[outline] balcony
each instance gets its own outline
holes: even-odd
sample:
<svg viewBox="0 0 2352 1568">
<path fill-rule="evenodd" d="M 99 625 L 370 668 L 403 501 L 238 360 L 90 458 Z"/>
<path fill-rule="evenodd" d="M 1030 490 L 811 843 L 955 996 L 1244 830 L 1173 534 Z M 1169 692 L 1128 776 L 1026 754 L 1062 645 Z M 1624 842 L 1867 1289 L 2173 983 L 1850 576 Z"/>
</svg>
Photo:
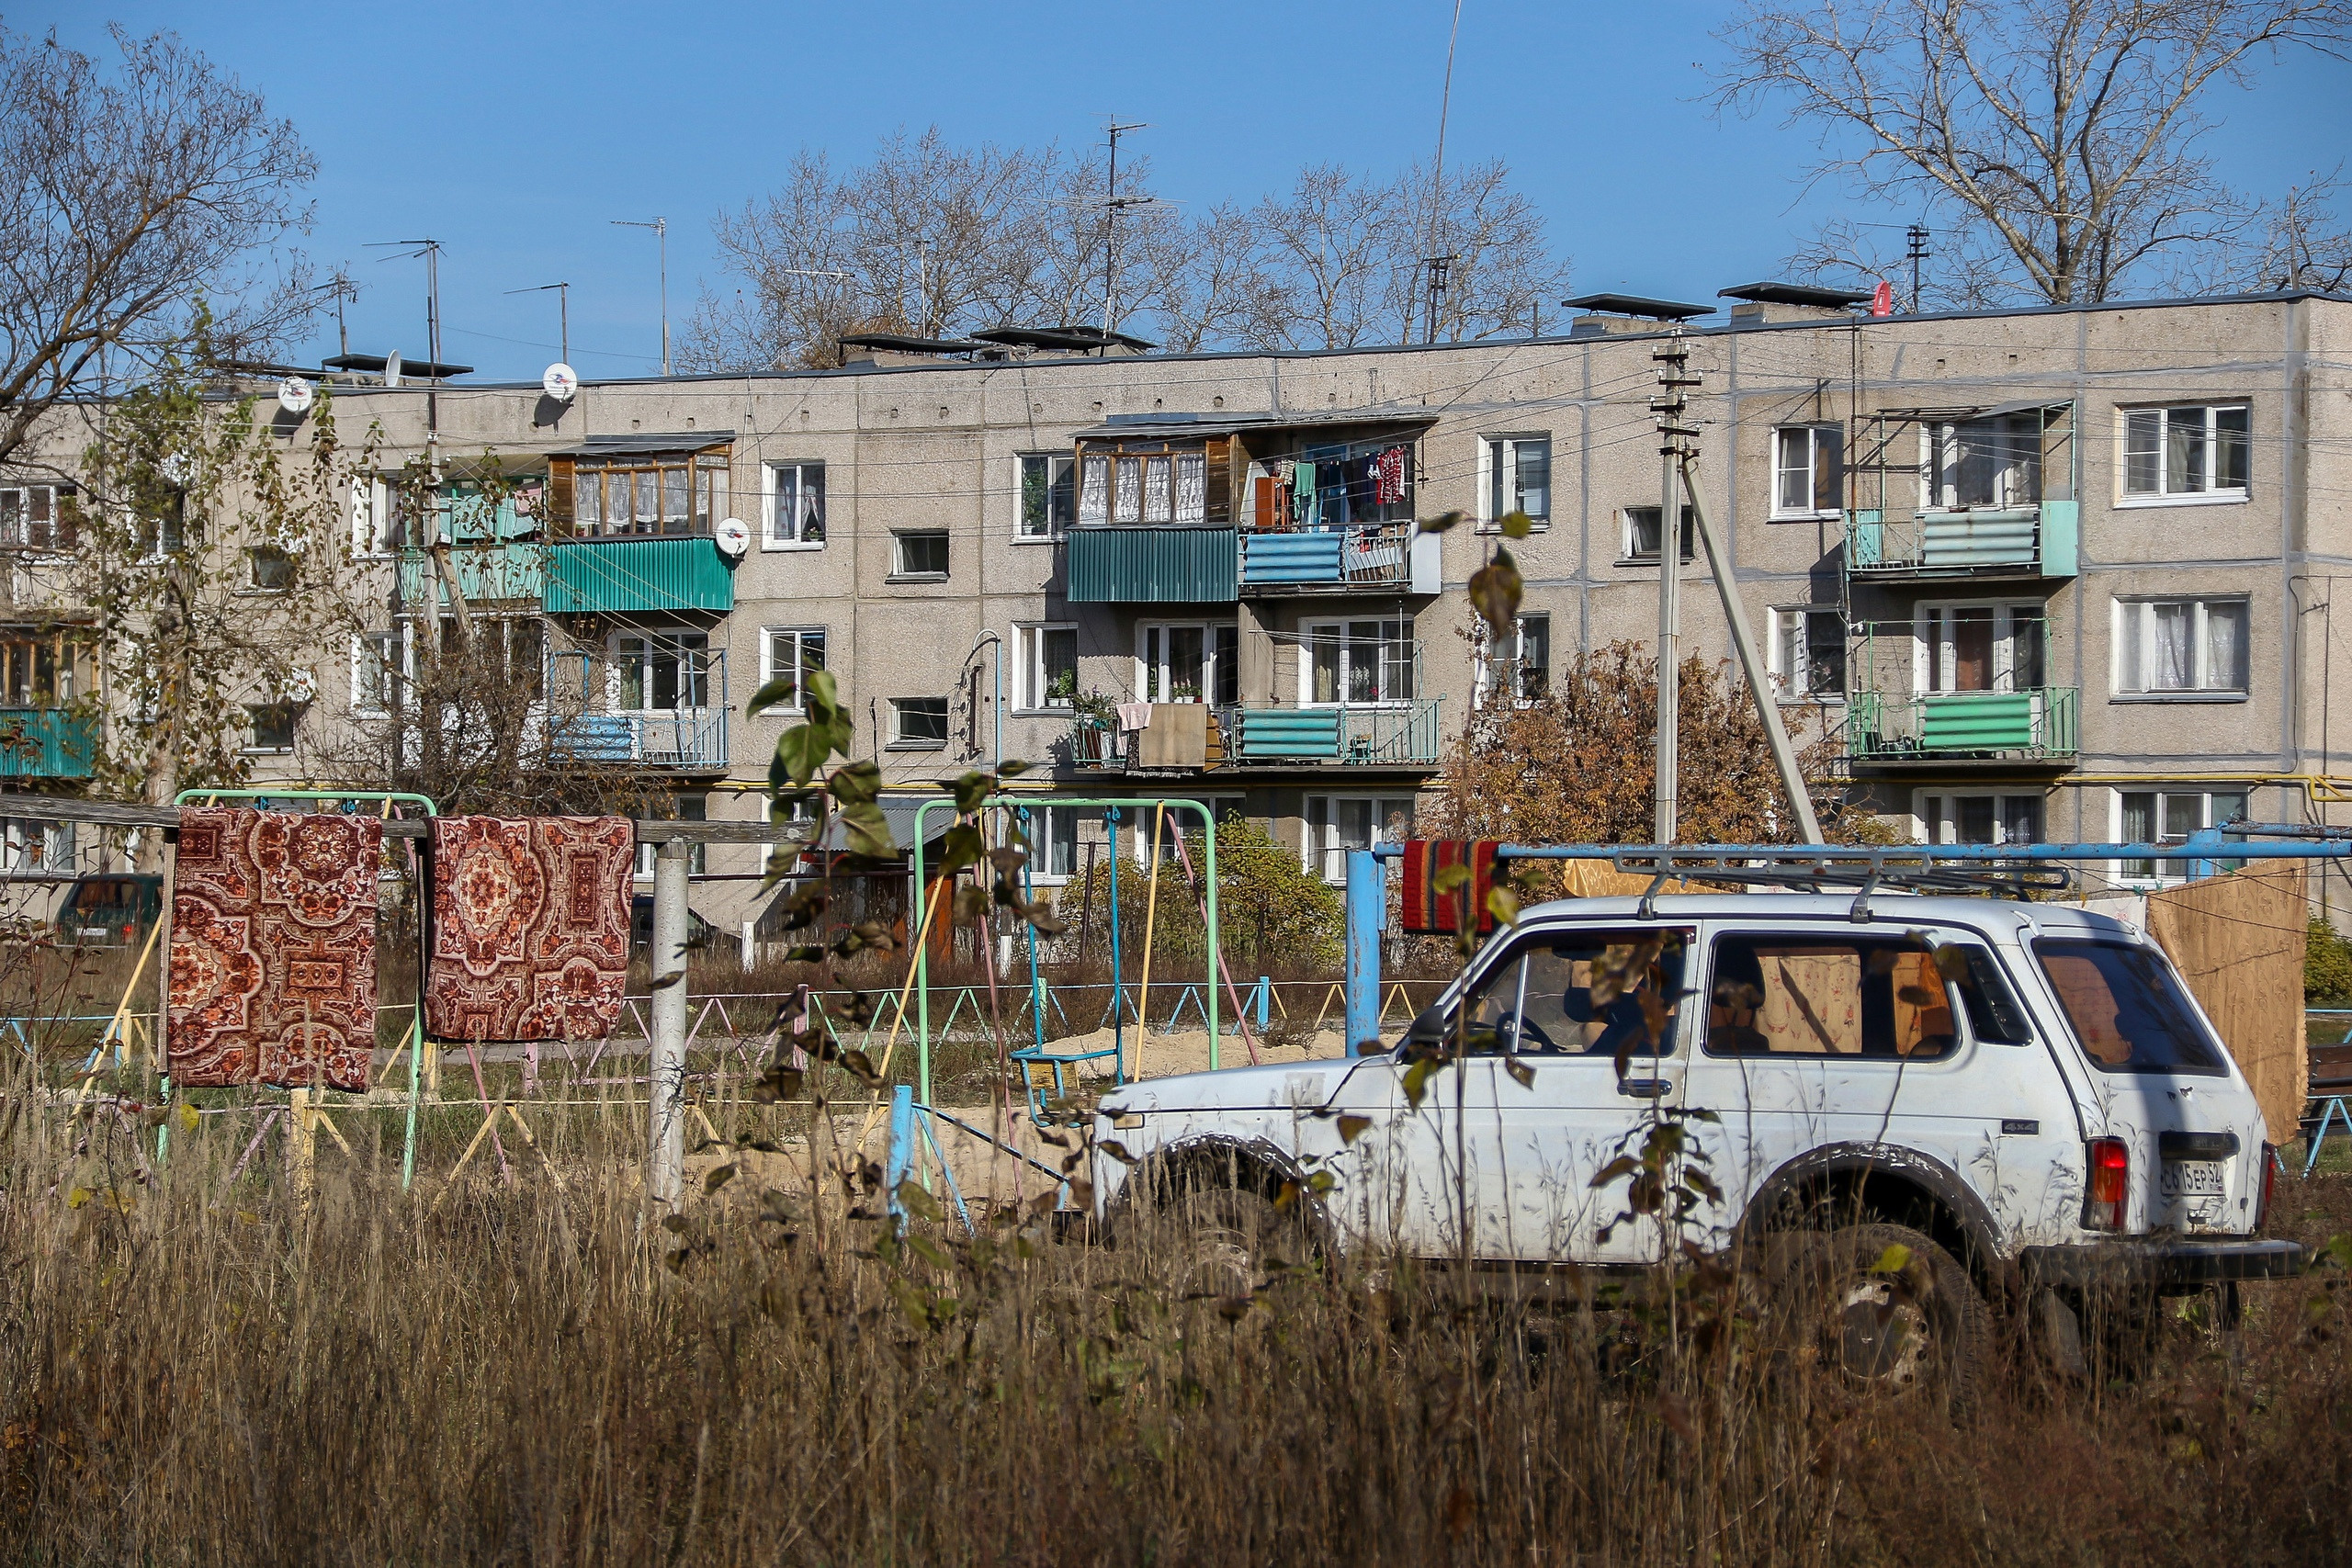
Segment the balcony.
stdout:
<svg viewBox="0 0 2352 1568">
<path fill-rule="evenodd" d="M 707 536 L 684 536 L 562 541 L 548 547 L 543 606 L 550 614 L 629 614 L 695 612 L 729 613 L 733 607 L 733 574 L 714 541 Z"/>
<path fill-rule="evenodd" d="M 707 633 L 683 633 L 671 637 L 629 632 L 619 634 L 605 650 L 560 650 L 548 656 L 549 688 L 554 701 L 544 711 L 548 749 L 567 761 L 589 765 L 700 772 L 723 770 L 729 763 L 727 650 L 709 649 Z"/>
<path fill-rule="evenodd" d="M 576 762 L 622 767 L 701 771 L 723 770 L 729 763 L 727 714 L 725 708 L 697 708 L 649 712 L 593 712 L 551 716 L 548 732 L 551 747 Z"/>
<path fill-rule="evenodd" d="M 1134 604 L 1231 604 L 1238 599 L 1238 532 L 1232 527 L 1088 525 L 1071 529 L 1068 536 L 1069 603 Z"/>
<path fill-rule="evenodd" d="M 2079 506 L 2075 501 L 2052 500 L 2027 505 L 1991 508 L 1921 509 L 1898 517 L 1883 510 L 1860 510 L 1849 513 L 1847 567 L 1851 577 L 1869 580 L 2002 578 L 2066 579 L 2077 575 Z"/>
<path fill-rule="evenodd" d="M 2070 767 L 2078 750 L 2078 689 L 2044 687 L 2017 692 L 1974 692 L 1899 695 L 1868 691 L 1856 692 L 1849 700 L 1847 730 L 1849 761 L 1858 763 L 1981 762 Z"/>
<path fill-rule="evenodd" d="M 538 602 L 545 592 L 547 547 L 537 544 L 461 545 L 452 546 L 448 556 L 459 591 L 470 606 L 503 602 Z M 402 603 L 414 607 L 447 600 L 439 572 L 426 551 L 413 548 L 402 550 L 399 567 Z"/>
<path fill-rule="evenodd" d="M 0 707 L 0 779 L 85 779 L 92 775 L 95 752 L 95 717 L 54 708 Z"/>
<path fill-rule="evenodd" d="M 1257 704 L 1216 705 L 1204 714 L 1205 739 L 1195 759 L 1146 741 L 1149 730 L 1120 732 L 1082 717 L 1074 722 L 1066 742 L 1069 763 L 1076 769 L 1152 773 L 1190 766 L 1210 773 L 1250 770 L 1341 767 L 1427 769 L 1437 765 L 1441 753 L 1440 699 L 1430 698 L 1360 706 L 1304 707 Z"/>
<path fill-rule="evenodd" d="M 1434 594 L 1441 591 L 1438 536 L 1419 534 L 1414 524 L 1408 522 L 1339 528 L 1281 532 L 1244 531 L 1239 537 L 1240 592 L 1247 596 L 1366 592 Z"/>
</svg>

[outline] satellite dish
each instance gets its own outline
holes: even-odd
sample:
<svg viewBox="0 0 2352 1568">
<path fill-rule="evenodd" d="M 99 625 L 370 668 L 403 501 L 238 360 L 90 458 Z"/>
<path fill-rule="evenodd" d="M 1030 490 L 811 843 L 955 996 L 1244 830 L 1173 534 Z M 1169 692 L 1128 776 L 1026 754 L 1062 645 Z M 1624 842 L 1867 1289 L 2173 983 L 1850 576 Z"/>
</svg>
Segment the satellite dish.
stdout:
<svg viewBox="0 0 2352 1568">
<path fill-rule="evenodd" d="M 740 561 L 747 554 L 752 532 L 743 521 L 730 516 L 720 521 L 714 528 L 714 541 L 722 554 L 731 561 Z"/>
<path fill-rule="evenodd" d="M 277 389 L 277 397 L 279 407 L 288 413 L 298 416 L 304 414 L 311 409 L 314 400 L 314 389 L 308 380 L 300 377 L 288 377 L 281 381 Z"/>
<path fill-rule="evenodd" d="M 575 396 L 580 382 L 577 374 L 569 364 L 559 361 L 547 367 L 543 374 L 541 385 L 546 396 L 560 402 L 570 402 Z"/>
<path fill-rule="evenodd" d="M 388 355 L 383 374 L 385 386 L 390 388 L 401 386 L 402 366 L 402 356 L 396 349 Z"/>
</svg>

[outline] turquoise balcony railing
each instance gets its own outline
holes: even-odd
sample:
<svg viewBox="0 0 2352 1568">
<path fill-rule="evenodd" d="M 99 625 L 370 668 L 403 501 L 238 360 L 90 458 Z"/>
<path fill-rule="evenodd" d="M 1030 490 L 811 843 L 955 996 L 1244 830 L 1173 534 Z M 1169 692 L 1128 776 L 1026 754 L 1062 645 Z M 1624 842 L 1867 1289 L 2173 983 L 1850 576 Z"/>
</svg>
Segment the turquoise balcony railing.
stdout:
<svg viewBox="0 0 2352 1568">
<path fill-rule="evenodd" d="M 1899 696 L 1864 690 L 1850 696 L 1847 729 L 1849 759 L 1855 761 L 2072 761 L 2078 750 L 2078 689 L 2046 687 L 2017 692 L 1975 692 Z"/>
<path fill-rule="evenodd" d="M 2078 570 L 2079 503 L 2055 500 L 2017 507 L 1919 511 L 1903 517 L 1876 509 L 1849 513 L 1847 570 L 1857 578 L 2075 577 Z"/>
<path fill-rule="evenodd" d="M 91 776 L 96 751 L 95 717 L 53 708 L 0 707 L 0 779 L 80 779 Z"/>
</svg>

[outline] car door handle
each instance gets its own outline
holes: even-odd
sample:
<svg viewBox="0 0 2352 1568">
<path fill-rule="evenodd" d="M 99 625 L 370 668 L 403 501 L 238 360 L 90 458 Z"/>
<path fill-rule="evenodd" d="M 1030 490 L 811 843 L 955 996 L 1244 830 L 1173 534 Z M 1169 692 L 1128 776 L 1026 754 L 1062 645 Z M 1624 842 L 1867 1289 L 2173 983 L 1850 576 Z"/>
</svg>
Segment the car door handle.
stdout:
<svg viewBox="0 0 2352 1568">
<path fill-rule="evenodd" d="M 1673 1091 L 1672 1080 L 1661 1077 L 1645 1077 L 1641 1078 L 1621 1078 L 1618 1083 L 1618 1090 L 1621 1095 L 1641 1099 L 1661 1099 Z"/>
</svg>

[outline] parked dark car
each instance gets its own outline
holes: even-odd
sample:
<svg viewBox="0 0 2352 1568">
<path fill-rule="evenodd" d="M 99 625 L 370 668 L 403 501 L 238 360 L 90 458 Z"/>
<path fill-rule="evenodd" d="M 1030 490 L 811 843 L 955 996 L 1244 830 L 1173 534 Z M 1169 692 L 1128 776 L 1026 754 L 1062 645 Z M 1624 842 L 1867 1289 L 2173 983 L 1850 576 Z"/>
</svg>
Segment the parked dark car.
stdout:
<svg viewBox="0 0 2352 1568">
<path fill-rule="evenodd" d="M 654 901 L 651 895 L 639 893 L 632 897 L 632 945 L 636 950 L 649 947 L 652 939 Z M 687 912 L 687 931 L 686 946 L 691 953 L 707 949 L 718 936 L 717 927 L 690 908 Z"/>
<path fill-rule="evenodd" d="M 64 945 L 96 946 L 128 946 L 141 941 L 161 917 L 164 878 L 156 874 L 105 874 L 82 876 L 70 886 L 61 904 L 55 923 L 58 941 Z"/>
</svg>

